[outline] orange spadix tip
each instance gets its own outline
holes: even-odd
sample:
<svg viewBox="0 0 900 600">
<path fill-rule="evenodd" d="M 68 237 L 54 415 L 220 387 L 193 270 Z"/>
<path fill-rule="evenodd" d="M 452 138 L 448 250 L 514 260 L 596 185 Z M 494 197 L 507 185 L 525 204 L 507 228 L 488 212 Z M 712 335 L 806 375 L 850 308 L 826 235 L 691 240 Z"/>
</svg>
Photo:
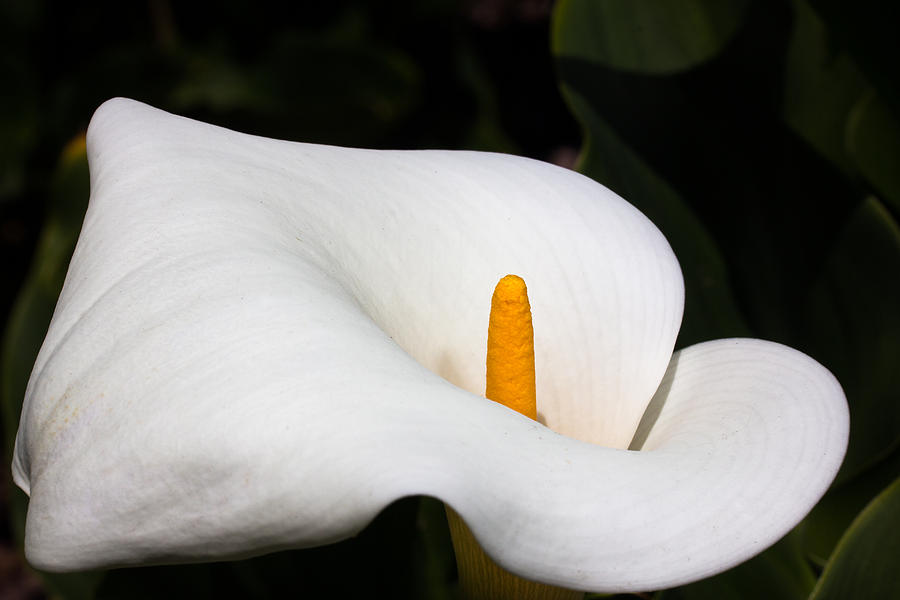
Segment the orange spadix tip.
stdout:
<svg viewBox="0 0 900 600">
<path fill-rule="evenodd" d="M 507 275 L 498 282 L 493 293 L 488 331 L 488 341 L 486 365 L 486 387 L 485 396 L 536 420 L 536 402 L 533 327 L 530 307 L 525 283 L 519 276 Z"/>
<path fill-rule="evenodd" d="M 503 277 L 497 284 L 493 293 L 492 302 L 505 302 L 524 303 L 526 307 L 528 306 L 527 289 L 525 282 L 521 277 L 510 274 Z"/>
</svg>

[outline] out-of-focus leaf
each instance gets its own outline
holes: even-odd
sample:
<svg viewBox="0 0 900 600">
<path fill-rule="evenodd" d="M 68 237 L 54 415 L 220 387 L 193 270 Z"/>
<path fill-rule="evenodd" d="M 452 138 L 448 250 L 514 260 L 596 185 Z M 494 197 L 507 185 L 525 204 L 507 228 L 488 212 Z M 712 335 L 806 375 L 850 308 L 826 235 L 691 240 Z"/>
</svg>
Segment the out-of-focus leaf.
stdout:
<svg viewBox="0 0 900 600">
<path fill-rule="evenodd" d="M 885 2 L 881 0 L 857 0 L 853 2 L 842 0 L 811 0 L 810 4 L 822 17 L 829 29 L 834 33 L 835 41 L 848 53 L 891 108 L 895 115 L 900 116 L 900 81 L 897 76 L 897 56 L 900 56 L 900 38 L 895 30 L 900 17 L 900 6 L 895 2 Z"/>
<path fill-rule="evenodd" d="M 900 477 L 871 502 L 854 521 L 836 548 L 811 596 L 811 600 L 841 600 L 849 598 L 896 598 L 900 592 L 897 575 L 900 569 L 900 483 Z"/>
<path fill-rule="evenodd" d="M 510 153 L 518 153 L 515 144 L 501 127 L 500 111 L 492 82 L 479 63 L 477 57 L 469 47 L 461 45 L 456 53 L 456 63 L 460 76 L 474 96 L 477 111 L 462 146 L 466 149 Z"/>
<path fill-rule="evenodd" d="M 784 113 L 787 123 L 819 152 L 847 175 L 864 177 L 886 202 L 896 210 L 900 209 L 900 122 L 884 101 L 872 87 L 847 52 L 836 50 L 835 36 L 818 14 L 803 0 L 793 0 L 795 22 L 787 56 L 785 75 Z"/>
<path fill-rule="evenodd" d="M 25 185 L 25 161 L 28 153 L 36 141 L 39 119 L 36 100 L 37 94 L 31 95 L 24 90 L 18 89 L 16 83 L 6 83 L 15 91 L 5 91 L 0 97 L 0 133 L 3 137 L 3 142 L 0 146 L 0 202 L 22 192 Z M 1 63 L 0 72 L 9 72 Z M 0 64 L 4 59 L 0 58 Z"/>
<path fill-rule="evenodd" d="M 714 243 L 704 228 L 672 187 L 655 173 L 626 145 L 594 110 L 588 100 L 566 84 L 563 89 L 570 105 L 585 130 L 585 141 L 579 167 L 580 171 L 609 187 L 640 209 L 665 235 L 679 259 L 685 280 L 686 294 L 683 324 L 678 339 L 678 346 L 682 347 L 698 341 L 719 337 L 746 335 L 747 330 L 729 287 L 725 265 Z"/>
<path fill-rule="evenodd" d="M 752 327 L 755 335 L 789 344 L 802 345 L 796 334 L 797 315 L 823 256 L 856 201 L 847 178 L 831 168 L 778 117 L 775 109 L 784 61 L 783 47 L 791 24 L 790 6 L 753 4 L 746 10 L 746 23 L 725 50 L 700 69 L 667 78 L 619 71 L 587 59 L 557 56 L 558 71 L 566 89 L 577 94 L 606 127 L 671 194 L 664 196 L 646 189 L 644 196 L 611 184 L 614 178 L 624 179 L 618 162 L 624 161 L 613 148 L 603 156 L 610 179 L 603 181 L 641 208 L 661 228 L 674 246 L 687 278 L 687 315 L 679 343 L 749 333 L 726 322 L 704 321 L 707 312 L 717 320 L 716 311 L 732 312 Z M 710 228 L 699 237 L 677 222 L 666 223 L 653 213 L 652 204 L 669 204 L 674 195 L 701 229 Z M 697 281 L 724 286 L 731 301 L 697 299 Z M 690 250 L 691 246 L 708 249 L 711 244 L 719 258 L 711 281 L 708 253 Z M 816 227 L 810 227 L 809 214 L 816 214 Z M 704 335 L 693 335 L 699 325 Z M 698 277 L 689 271 L 706 271 Z"/>
<path fill-rule="evenodd" d="M 846 392 L 850 409 L 850 441 L 847 456 L 837 479 L 843 483 L 884 457 L 900 443 L 900 371 L 897 364 L 900 350 L 900 226 L 877 199 L 869 198 L 852 214 L 826 263 L 810 298 L 806 325 L 812 346 L 807 349 L 834 372 Z"/>
<path fill-rule="evenodd" d="M 847 145 L 850 154 L 863 176 L 871 183 L 884 201 L 900 215 L 900 122 L 874 90 L 870 90 L 857 103 L 853 109 L 847 128 Z"/>
<path fill-rule="evenodd" d="M 803 548 L 805 555 L 820 567 L 824 566 L 838 542 L 852 522 L 868 503 L 900 475 L 900 446 L 886 458 L 851 480 L 831 490 L 817 505 L 802 524 Z"/>
<path fill-rule="evenodd" d="M 417 105 L 420 99 L 421 76 L 414 62 L 403 52 L 376 42 L 370 35 L 363 15 L 351 10 L 332 26 L 314 34 L 293 30 L 286 30 L 271 38 L 252 60 L 239 61 L 229 58 L 223 50 L 214 45 L 188 54 L 183 80 L 170 94 L 171 108 L 177 112 L 188 112 L 203 118 L 218 119 L 227 112 L 230 127 L 277 138 L 343 145 L 379 145 L 380 138 L 401 122 Z"/>
<path fill-rule="evenodd" d="M 804 0 L 793 0 L 794 23 L 785 63 L 784 115 L 788 124 L 822 155 L 849 176 L 857 170 L 846 153 L 845 132 L 852 108 L 864 93 L 868 84 L 851 59 L 844 53 L 836 53 L 827 28 L 821 19 Z"/>
<path fill-rule="evenodd" d="M 225 58 L 222 51 L 217 51 L 197 52 L 189 54 L 184 58 L 185 72 L 184 80 L 170 92 L 170 101 L 174 109 L 187 112 L 199 109 L 206 109 L 221 113 L 240 110 L 251 111 L 267 111 L 274 102 L 247 70 L 242 70 L 236 63 Z"/>
<path fill-rule="evenodd" d="M 767 600 L 802 600 L 807 598 L 815 583 L 815 576 L 803 557 L 797 532 L 792 532 L 766 551 L 744 563 L 725 572 L 692 584 L 669 590 L 664 593 L 664 600 L 755 600 L 763 598 Z"/>
<path fill-rule="evenodd" d="M 415 553 L 417 549 L 417 515 L 419 508 L 419 497 L 408 497 L 393 503 L 380 513 L 372 523 L 355 537 L 330 545 L 300 550 L 288 550 L 241 561 L 130 568 L 109 571 L 97 591 L 97 600 L 118 600 L 124 598 L 136 600 L 219 600 L 225 598 L 264 600 L 291 597 L 314 598 L 382 598 L 418 600 L 428 598 L 421 588 L 421 580 L 417 579 Z"/>
<path fill-rule="evenodd" d="M 283 115 L 293 113 L 298 125 L 297 136 L 309 141 L 326 140 L 331 143 L 363 143 L 368 139 L 374 142 L 410 111 L 419 99 L 419 74 L 414 64 L 407 56 L 392 49 L 384 48 L 363 39 L 351 42 L 285 35 L 273 44 L 260 66 L 259 79 L 268 83 L 274 97 L 280 100 L 273 115 L 283 123 Z M 341 122 L 346 139 L 335 139 L 334 122 Z"/>
<path fill-rule="evenodd" d="M 744 0 L 683 0 L 679 2 L 619 0 L 564 0 L 556 6 L 553 33 L 553 50 L 559 56 L 585 59 L 618 69 L 654 74 L 668 74 L 689 69 L 715 56 L 740 27 L 748 2 Z"/>
<path fill-rule="evenodd" d="M 221 44 L 211 43 L 200 49 L 184 49 L 182 81 L 169 93 L 169 107 L 176 112 L 184 112 L 216 121 L 226 114 L 230 127 L 276 138 L 341 145 L 378 146 L 380 138 L 401 122 L 417 105 L 420 99 L 421 76 L 414 62 L 400 50 L 380 43 L 371 33 L 364 14 L 358 10 L 348 9 L 334 23 L 314 33 L 288 28 L 274 35 L 250 57 L 234 58 Z"/>
<path fill-rule="evenodd" d="M 11 456 L 27 382 L 51 318 L 81 226 L 88 199 L 88 171 L 83 136 L 79 136 L 66 148 L 53 179 L 48 217 L 40 238 L 30 272 L 13 307 L 3 341 L 0 363 L 2 387 L 1 399 L 6 440 L 5 457 Z M 92 573 L 43 576 L 51 588 L 67 599 L 90 599 L 101 575 Z M 15 487 L 10 496 L 10 523 L 17 546 L 22 547 L 27 497 Z"/>
<path fill-rule="evenodd" d="M 455 584 L 456 564 L 443 501 L 430 497 L 421 497 L 417 523 L 421 548 L 416 554 L 418 560 L 416 571 L 421 580 L 421 600 L 453 600 L 455 596 Z"/>
</svg>

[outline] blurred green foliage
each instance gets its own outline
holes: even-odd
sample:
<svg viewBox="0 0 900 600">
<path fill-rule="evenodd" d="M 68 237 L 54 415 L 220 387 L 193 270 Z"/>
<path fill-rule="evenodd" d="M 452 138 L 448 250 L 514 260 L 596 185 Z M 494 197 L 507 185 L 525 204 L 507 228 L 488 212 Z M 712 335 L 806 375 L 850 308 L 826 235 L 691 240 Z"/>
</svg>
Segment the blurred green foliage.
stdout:
<svg viewBox="0 0 900 600">
<path fill-rule="evenodd" d="M 681 262 L 686 284 L 685 318 L 678 345 L 711 338 L 745 333 L 797 346 L 830 368 L 844 386 L 852 414 L 849 452 L 834 487 L 805 522 L 773 548 L 729 572 L 663 594 L 667 598 L 806 598 L 816 584 L 814 597 L 900 597 L 900 587 L 890 579 L 900 565 L 895 536 L 872 534 L 895 530 L 892 492 L 900 475 L 900 370 L 900 229 L 897 224 L 900 168 L 900 123 L 894 102 L 895 66 L 884 54 L 897 40 L 868 40 L 864 32 L 883 32 L 887 15 L 870 3 L 855 4 L 831 2 L 685 3 L 677 19 L 669 3 L 563 0 L 555 8 L 552 40 L 563 91 L 586 136 L 578 169 L 622 194 L 647 214 L 668 237 Z"/>
<path fill-rule="evenodd" d="M 100 2 L 93 11 L 56 3 L 9 0 L 0 5 L 0 62 L 6 91 L 0 98 L 0 240 L 5 260 L 2 313 L 9 311 L 0 366 L 5 456 L 10 454 L 25 385 L 60 289 L 87 200 L 87 164 L 79 140 L 94 108 L 110 96 L 129 96 L 177 113 L 270 137 L 369 147 L 483 149 L 561 160 L 579 141 L 578 128 L 560 99 L 560 89 L 583 134 L 578 168 L 636 204 L 666 235 L 680 259 L 686 282 L 685 319 L 678 346 L 723 336 L 750 335 L 787 343 L 812 355 L 838 375 L 851 406 L 851 447 L 837 483 L 805 521 L 769 551 L 721 575 L 655 596 L 692 599 L 887 597 L 900 595 L 892 576 L 900 566 L 896 537 L 900 467 L 900 203 L 900 98 L 894 64 L 896 9 L 886 3 L 826 0 L 744 1 L 561 0 L 550 15 L 548 3 L 472 0 L 306 3 L 278 8 L 231 1 L 209 6 L 153 0 L 143 3 Z M 43 575 L 47 588 L 64 598 L 172 597 L 378 596 L 453 599 L 454 567 L 441 504 L 429 498 L 395 502 L 358 537 L 330 547 L 284 552 L 240 562 L 119 570 L 98 574 Z M 21 550 L 25 495 L 7 483 L 4 500 L 10 517 L 6 537 Z"/>
<path fill-rule="evenodd" d="M 888 598 L 897 596 L 897 558 L 900 553 L 900 539 L 896 534 L 900 527 L 900 478 L 873 499 L 852 523 L 836 548 L 811 597 L 812 600 L 838 599 L 855 597 Z"/>
</svg>

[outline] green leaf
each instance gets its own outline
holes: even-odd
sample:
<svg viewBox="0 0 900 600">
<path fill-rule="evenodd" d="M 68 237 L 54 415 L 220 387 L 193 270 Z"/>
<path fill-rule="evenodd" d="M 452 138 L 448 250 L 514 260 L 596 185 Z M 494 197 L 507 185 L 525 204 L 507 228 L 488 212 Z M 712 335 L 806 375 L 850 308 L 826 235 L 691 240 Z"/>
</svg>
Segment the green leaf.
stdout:
<svg viewBox="0 0 900 600">
<path fill-rule="evenodd" d="M 896 57 L 900 55 L 900 38 L 896 33 L 898 12 L 896 3 L 879 0 L 857 0 L 853 2 L 842 0 L 811 0 L 810 4 L 819 13 L 834 35 L 836 43 L 848 53 L 891 108 L 895 115 L 900 116 L 900 87 L 898 83 Z"/>
<path fill-rule="evenodd" d="M 869 84 L 847 54 L 835 54 L 830 33 L 822 20 L 804 0 L 793 0 L 794 25 L 787 53 L 785 67 L 784 116 L 787 123 L 822 155 L 847 175 L 853 175 L 857 170 L 847 153 L 845 131 L 853 107 L 864 93 Z"/>
<path fill-rule="evenodd" d="M 452 542 L 447 522 L 445 507 L 443 501 L 430 497 L 421 497 L 417 520 L 418 538 L 418 548 L 416 554 L 416 573 L 421 579 L 419 592 L 421 600 L 453 600 L 456 596 L 456 565 Z"/>
<path fill-rule="evenodd" d="M 850 441 L 847 455 L 838 478 L 839 483 L 846 481 L 886 456 L 900 443 L 900 371 L 897 367 L 900 347 L 900 226 L 876 198 L 869 198 L 851 215 L 810 295 L 805 324 L 812 347 L 806 349 L 832 370 L 844 388 L 850 409 Z"/>
<path fill-rule="evenodd" d="M 618 137 L 612 129 L 594 110 L 586 98 L 567 85 L 563 89 L 566 97 L 585 130 L 585 141 L 580 161 L 579 170 L 620 194 L 645 214 L 665 235 L 679 260 L 685 280 L 685 313 L 678 341 L 680 347 L 717 337 L 747 335 L 747 329 L 733 297 L 728 281 L 725 264 L 713 240 L 675 190 L 652 170 L 641 158 Z"/>
<path fill-rule="evenodd" d="M 823 156 L 849 176 L 865 178 L 881 197 L 896 210 L 900 211 L 900 129 L 900 122 L 883 99 L 869 83 L 847 52 L 836 53 L 834 36 L 820 16 L 803 0 L 793 0 L 795 23 L 789 46 L 785 70 L 784 114 L 786 122 Z"/>
<path fill-rule="evenodd" d="M 900 484 L 899 477 L 871 502 L 855 520 L 839 543 L 827 565 L 810 599 L 821 600 L 856 598 L 896 598 L 898 594 L 897 574 L 900 569 Z"/>
<path fill-rule="evenodd" d="M 237 111 L 265 112 L 271 109 L 274 102 L 248 71 L 225 57 L 220 49 L 206 49 L 184 54 L 182 62 L 185 70 L 184 78 L 169 94 L 169 100 L 174 108 L 183 111 L 190 111 L 205 108 L 218 113 Z"/>
<path fill-rule="evenodd" d="M 888 105 L 871 89 L 855 104 L 847 126 L 847 145 L 849 153 L 862 174 L 889 205 L 900 215 L 900 122 L 889 109 Z"/>
<path fill-rule="evenodd" d="M 684 321 L 677 343 L 681 346 L 718 337 L 747 335 L 749 331 L 735 300 L 721 251 L 676 187 L 652 167 L 607 120 L 601 110 L 610 98 L 622 92 L 623 82 L 618 78 L 602 77 L 610 71 L 604 67 L 609 43 L 604 27 L 615 29 L 616 18 L 626 19 L 614 11 L 656 11 L 663 3 L 629 3 L 627 7 L 618 3 L 586 3 L 570 0 L 558 4 L 554 13 L 552 46 L 555 52 L 564 96 L 583 129 L 584 139 L 579 170 L 620 194 L 650 218 L 668 239 L 680 262 L 685 280 L 686 293 Z M 619 97 L 619 103 L 611 102 L 626 113 L 614 123 L 640 121 L 639 108 L 628 112 L 626 101 Z M 627 80 L 645 84 L 664 79 L 633 76 Z M 720 2 L 716 11 L 732 5 L 732 14 L 743 13 L 743 7 Z M 637 85 L 637 94 L 652 89 L 642 85 Z M 683 98 L 669 86 L 661 90 Z M 651 101 L 650 105 L 664 111 L 668 108 Z"/>
<path fill-rule="evenodd" d="M 865 471 L 851 480 L 830 490 L 805 519 L 802 526 L 803 548 L 807 557 L 820 567 L 824 567 L 833 550 L 852 522 L 868 503 L 900 475 L 900 446 L 887 457 L 872 468 Z"/>
<path fill-rule="evenodd" d="M 815 583 L 815 577 L 802 555 L 799 538 L 796 532 L 791 532 L 768 550 L 738 566 L 720 574 L 701 581 L 664 592 L 664 600 L 754 600 L 762 598 L 769 600 L 799 600 L 807 598 Z"/>
<path fill-rule="evenodd" d="M 553 33 L 553 51 L 559 56 L 585 59 L 617 69 L 652 74 L 669 74 L 689 69 L 715 56 L 735 34 L 742 22 L 748 2 L 744 0 L 683 0 L 679 2 L 669 2 L 665 0 L 562 0 L 555 9 Z"/>
<path fill-rule="evenodd" d="M 502 128 L 501 108 L 498 103 L 493 82 L 479 61 L 476 53 L 468 45 L 460 44 L 455 53 L 457 70 L 460 78 L 466 85 L 473 97 L 476 107 L 475 115 L 470 124 L 462 145 L 465 149 L 517 154 L 522 153 Z"/>
<path fill-rule="evenodd" d="M 205 113 L 228 113 L 231 127 L 277 138 L 343 145 L 376 145 L 415 109 L 420 101 L 422 76 L 415 62 L 403 52 L 382 44 L 371 34 L 364 12 L 349 8 L 336 23 L 313 34 L 290 28 L 273 35 L 253 54 L 255 60 L 242 62 L 231 60 L 215 45 L 185 54 L 183 79 L 169 95 L 170 107 L 177 112 L 190 112 L 203 118 Z"/>
</svg>

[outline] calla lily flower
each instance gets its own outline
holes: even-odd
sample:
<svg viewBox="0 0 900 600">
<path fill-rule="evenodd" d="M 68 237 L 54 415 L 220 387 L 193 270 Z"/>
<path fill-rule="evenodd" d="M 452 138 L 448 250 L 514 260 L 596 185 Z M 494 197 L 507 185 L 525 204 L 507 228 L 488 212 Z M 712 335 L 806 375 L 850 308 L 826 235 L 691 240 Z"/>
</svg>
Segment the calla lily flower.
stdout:
<svg viewBox="0 0 900 600">
<path fill-rule="evenodd" d="M 717 340 L 672 353 L 683 309 L 683 282 L 677 260 L 662 234 L 632 206 L 605 188 L 575 172 L 519 157 L 477 152 L 359 150 L 263 139 L 175 116 L 134 101 L 115 98 L 98 109 L 88 129 L 91 201 L 60 299 L 27 389 L 13 462 L 14 481 L 29 494 L 25 552 L 33 566 L 52 571 L 220 559 L 326 544 L 355 535 L 391 502 L 409 495 L 433 495 L 456 509 L 497 564 L 528 579 L 579 590 L 630 591 L 669 587 L 721 572 L 770 546 L 799 522 L 825 492 L 843 459 L 848 435 L 848 411 L 840 385 L 826 369 L 802 353 L 778 344 L 752 339 Z M 538 422 L 483 398 L 486 332 L 492 286 L 509 272 L 528 282 L 534 323 Z"/>
</svg>

